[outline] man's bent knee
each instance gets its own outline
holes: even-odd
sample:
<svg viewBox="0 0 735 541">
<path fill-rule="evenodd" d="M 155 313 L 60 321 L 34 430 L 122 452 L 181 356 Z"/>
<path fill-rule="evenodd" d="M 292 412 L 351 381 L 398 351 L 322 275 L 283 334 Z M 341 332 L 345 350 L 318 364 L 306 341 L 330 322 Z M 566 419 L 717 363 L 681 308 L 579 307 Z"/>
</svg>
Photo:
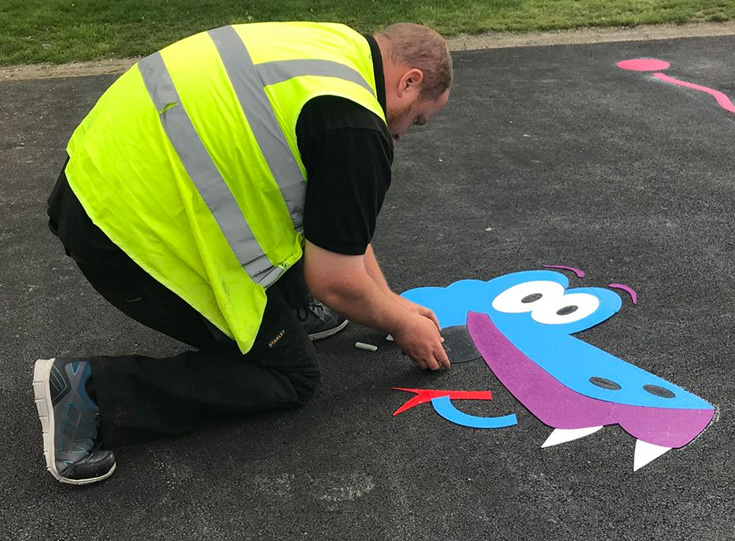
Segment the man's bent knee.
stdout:
<svg viewBox="0 0 735 541">
<path fill-rule="evenodd" d="M 295 372 L 291 372 L 286 375 L 289 379 L 293 387 L 299 402 L 299 405 L 304 405 L 314 394 L 320 382 L 320 372 L 315 363 L 313 369 Z"/>
</svg>

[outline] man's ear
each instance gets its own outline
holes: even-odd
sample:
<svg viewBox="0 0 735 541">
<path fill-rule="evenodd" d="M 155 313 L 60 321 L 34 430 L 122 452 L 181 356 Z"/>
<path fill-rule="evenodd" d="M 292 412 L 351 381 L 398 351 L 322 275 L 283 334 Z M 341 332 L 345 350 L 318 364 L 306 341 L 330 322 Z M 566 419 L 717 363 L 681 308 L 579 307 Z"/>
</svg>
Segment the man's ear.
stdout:
<svg viewBox="0 0 735 541">
<path fill-rule="evenodd" d="M 403 74 L 399 82 L 398 94 L 400 98 L 405 93 L 419 93 L 422 81 L 423 81 L 423 72 L 417 68 L 412 68 Z"/>
</svg>

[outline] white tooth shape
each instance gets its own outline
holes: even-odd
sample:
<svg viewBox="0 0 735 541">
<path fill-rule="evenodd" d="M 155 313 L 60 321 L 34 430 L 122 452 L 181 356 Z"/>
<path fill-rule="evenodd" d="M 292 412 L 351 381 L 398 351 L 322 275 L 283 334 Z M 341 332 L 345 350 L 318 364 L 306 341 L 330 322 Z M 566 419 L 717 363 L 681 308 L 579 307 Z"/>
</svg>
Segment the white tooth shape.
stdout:
<svg viewBox="0 0 735 541">
<path fill-rule="evenodd" d="M 560 444 L 575 440 L 589 435 L 600 430 L 603 426 L 595 426 L 593 427 L 587 427 L 575 429 L 555 429 L 541 446 L 543 448 Z"/>
<path fill-rule="evenodd" d="M 634 471 L 636 471 L 662 455 L 672 448 L 660 446 L 646 442 L 642 440 L 638 439 L 636 443 L 634 455 Z"/>
</svg>

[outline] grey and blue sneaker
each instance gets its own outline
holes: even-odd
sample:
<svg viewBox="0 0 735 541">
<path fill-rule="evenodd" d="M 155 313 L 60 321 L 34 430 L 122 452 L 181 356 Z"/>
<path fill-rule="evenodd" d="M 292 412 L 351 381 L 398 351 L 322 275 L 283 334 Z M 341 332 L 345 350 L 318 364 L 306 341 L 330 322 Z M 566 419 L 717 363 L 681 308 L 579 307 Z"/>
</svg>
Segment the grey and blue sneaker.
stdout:
<svg viewBox="0 0 735 541">
<path fill-rule="evenodd" d="M 35 361 L 33 386 L 36 406 L 43 430 L 44 454 L 48 471 L 60 482 L 78 485 L 93 483 L 107 478 L 114 472 L 116 465 L 114 454 L 101 448 L 99 429 L 99 407 L 88 395 L 85 385 L 91 374 L 90 362 L 70 359 L 49 359 Z"/>
<path fill-rule="evenodd" d="M 312 300 L 306 305 L 296 309 L 296 313 L 304 328 L 312 341 L 326 338 L 335 334 L 345 328 L 349 321 L 312 297 Z"/>
</svg>

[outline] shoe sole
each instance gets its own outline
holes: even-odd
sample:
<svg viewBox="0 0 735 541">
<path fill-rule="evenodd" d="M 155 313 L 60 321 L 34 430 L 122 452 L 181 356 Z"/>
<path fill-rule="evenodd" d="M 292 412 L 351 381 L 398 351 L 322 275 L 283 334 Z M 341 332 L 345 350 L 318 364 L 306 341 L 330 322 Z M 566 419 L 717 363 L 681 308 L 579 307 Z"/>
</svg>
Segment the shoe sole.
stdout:
<svg viewBox="0 0 735 541">
<path fill-rule="evenodd" d="M 346 327 L 350 320 L 346 320 L 336 327 L 318 333 L 310 334 L 309 337 L 312 341 L 320 340 L 331 336 L 337 333 Z"/>
<path fill-rule="evenodd" d="M 71 479 L 63 477 L 58 471 L 55 464 L 55 453 L 54 432 L 55 428 L 53 414 L 53 406 L 50 391 L 50 370 L 56 358 L 50 359 L 40 359 L 35 362 L 34 370 L 33 387 L 36 407 L 42 426 L 43 433 L 44 453 L 47 469 L 56 479 L 62 483 L 76 485 L 84 485 L 101 481 L 109 477 L 116 470 L 116 464 L 104 475 L 92 478 L 82 479 Z"/>
</svg>

